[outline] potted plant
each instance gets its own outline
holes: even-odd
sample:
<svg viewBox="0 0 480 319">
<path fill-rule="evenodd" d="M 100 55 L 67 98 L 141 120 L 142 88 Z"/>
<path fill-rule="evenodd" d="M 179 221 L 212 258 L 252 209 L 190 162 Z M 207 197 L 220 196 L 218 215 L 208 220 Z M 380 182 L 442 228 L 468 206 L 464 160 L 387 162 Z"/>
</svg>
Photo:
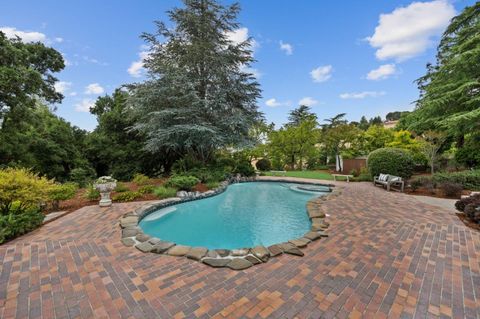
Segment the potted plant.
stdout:
<svg viewBox="0 0 480 319">
<path fill-rule="evenodd" d="M 117 180 L 116 180 L 110 176 L 103 176 L 99 178 L 98 178 L 96 182 L 94 184 L 94 188 L 98 190 L 100 192 L 101 198 L 99 204 L 102 207 L 107 207 L 112 205 L 112 201 L 110 198 L 110 193 L 115 189 L 117 184 Z"/>
</svg>

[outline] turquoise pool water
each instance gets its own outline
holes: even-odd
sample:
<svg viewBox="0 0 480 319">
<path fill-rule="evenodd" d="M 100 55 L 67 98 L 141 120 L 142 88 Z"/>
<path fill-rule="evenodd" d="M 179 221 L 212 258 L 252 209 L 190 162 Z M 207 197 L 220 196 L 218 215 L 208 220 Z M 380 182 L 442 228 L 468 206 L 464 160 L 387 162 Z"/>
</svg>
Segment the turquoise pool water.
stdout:
<svg viewBox="0 0 480 319">
<path fill-rule="evenodd" d="M 306 203 L 312 198 L 327 193 L 312 192 L 296 189 L 297 184 L 270 182 L 254 182 L 230 185 L 225 192 L 219 195 L 203 199 L 183 203 L 161 209 L 148 215 L 140 221 L 140 226 L 146 234 L 183 245 L 205 247 L 211 249 L 231 249 L 249 247 L 260 245 L 266 246 L 290 240 L 301 236 L 310 229 L 311 224 L 306 212 Z"/>
</svg>

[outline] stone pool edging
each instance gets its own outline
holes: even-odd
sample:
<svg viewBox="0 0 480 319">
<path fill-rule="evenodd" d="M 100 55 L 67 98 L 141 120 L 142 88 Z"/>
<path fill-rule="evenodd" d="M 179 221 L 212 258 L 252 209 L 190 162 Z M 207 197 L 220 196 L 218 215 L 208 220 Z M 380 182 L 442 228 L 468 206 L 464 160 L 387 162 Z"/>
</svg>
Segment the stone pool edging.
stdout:
<svg viewBox="0 0 480 319">
<path fill-rule="evenodd" d="M 302 249 L 312 242 L 328 236 L 326 231 L 330 225 L 326 220 L 327 214 L 321 209 L 321 202 L 336 197 L 341 193 L 341 189 L 332 184 L 327 184 L 316 182 L 293 181 L 284 179 L 268 180 L 257 179 L 253 177 L 241 177 L 243 178 L 221 182 L 218 188 L 202 193 L 188 193 L 189 196 L 168 198 L 154 203 L 144 205 L 123 215 L 119 221 L 122 233 L 121 241 L 125 246 L 134 247 L 145 253 L 154 253 L 187 258 L 198 261 L 215 268 L 226 267 L 235 270 L 242 270 L 258 264 L 265 263 L 272 257 L 278 256 L 284 253 L 297 256 L 304 256 Z M 258 182 L 284 182 L 302 184 L 322 185 L 329 186 L 331 190 L 329 194 L 319 197 L 315 197 L 306 203 L 307 212 L 312 224 L 311 229 L 300 238 L 292 239 L 287 242 L 272 245 L 267 247 L 261 246 L 230 250 L 224 249 L 216 249 L 212 250 L 202 247 L 191 247 L 177 244 L 147 235 L 139 226 L 140 219 L 159 209 L 181 203 L 215 196 L 224 192 L 230 183 Z"/>
</svg>

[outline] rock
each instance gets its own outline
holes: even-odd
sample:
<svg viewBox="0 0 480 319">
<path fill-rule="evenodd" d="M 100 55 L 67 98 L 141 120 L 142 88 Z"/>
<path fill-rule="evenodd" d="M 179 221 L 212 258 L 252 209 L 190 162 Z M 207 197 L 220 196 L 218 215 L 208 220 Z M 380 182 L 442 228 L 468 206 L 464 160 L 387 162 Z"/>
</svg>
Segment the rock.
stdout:
<svg viewBox="0 0 480 319">
<path fill-rule="evenodd" d="M 184 198 L 188 197 L 188 192 L 184 191 L 178 191 L 176 194 L 176 196 L 180 198 Z"/>
<path fill-rule="evenodd" d="M 268 247 L 269 252 L 272 257 L 275 256 L 279 255 L 283 253 L 283 249 L 278 245 L 272 245 Z"/>
<path fill-rule="evenodd" d="M 138 233 L 136 236 L 136 240 L 140 242 L 145 242 L 149 240 L 152 237 L 144 233 Z"/>
<path fill-rule="evenodd" d="M 282 243 L 281 246 L 284 252 L 285 253 L 286 253 L 299 256 L 304 256 L 304 253 L 293 244 L 291 243 Z"/>
<path fill-rule="evenodd" d="M 329 236 L 328 233 L 327 233 L 323 231 L 318 231 L 317 234 L 321 237 L 328 237 Z"/>
<path fill-rule="evenodd" d="M 309 209 L 308 212 L 310 218 L 324 218 L 326 214 L 318 209 Z"/>
<path fill-rule="evenodd" d="M 217 252 L 214 250 L 209 250 L 206 255 L 207 258 L 217 258 L 218 256 Z"/>
<path fill-rule="evenodd" d="M 270 254 L 268 250 L 263 246 L 257 246 L 253 248 L 252 247 L 251 251 L 253 255 L 259 259 L 264 262 L 268 261 Z"/>
<path fill-rule="evenodd" d="M 232 260 L 228 259 L 209 258 L 205 258 L 201 260 L 203 261 L 202 262 L 210 266 L 215 268 L 226 267 L 228 263 Z"/>
<path fill-rule="evenodd" d="M 122 238 L 121 241 L 125 246 L 129 247 L 134 246 L 136 242 L 135 241 L 134 239 L 130 238 Z"/>
<path fill-rule="evenodd" d="M 235 250 L 231 250 L 231 255 L 234 256 L 244 256 L 248 254 L 248 249 L 233 249 Z"/>
<path fill-rule="evenodd" d="M 254 265 L 253 264 L 253 263 L 243 258 L 233 258 L 227 265 L 228 268 L 235 270 L 241 270 L 249 268 Z"/>
<path fill-rule="evenodd" d="M 310 241 L 311 240 L 302 237 L 302 238 L 295 239 L 288 241 L 297 247 L 306 247 Z"/>
<path fill-rule="evenodd" d="M 230 254 L 230 250 L 222 249 L 216 249 L 215 251 L 219 256 L 224 257 L 228 256 Z"/>
<path fill-rule="evenodd" d="M 175 256 L 183 256 L 187 254 L 191 248 L 192 247 L 180 245 L 176 245 L 176 246 L 171 247 L 167 252 L 168 255 Z"/>
<path fill-rule="evenodd" d="M 309 231 L 311 232 L 307 232 L 304 236 L 306 238 L 312 241 L 314 241 L 320 238 L 321 237 L 317 232 Z"/>
<path fill-rule="evenodd" d="M 243 257 L 254 265 L 261 263 L 262 263 L 259 259 L 251 255 L 247 255 L 249 256 Z"/>
<path fill-rule="evenodd" d="M 195 248 L 191 248 L 186 255 L 187 258 L 195 260 L 199 260 L 205 256 L 208 250 L 207 248 L 199 247 L 193 247 Z"/>
<path fill-rule="evenodd" d="M 150 244 L 155 245 L 160 242 L 161 242 L 161 240 L 157 238 L 154 237 L 148 240 L 148 241 Z"/>
<path fill-rule="evenodd" d="M 153 245 L 147 242 L 144 242 L 137 244 L 135 247 L 144 253 L 149 252 L 153 249 Z"/>
<path fill-rule="evenodd" d="M 139 231 L 139 229 L 135 227 L 130 227 L 122 229 L 122 238 L 129 237 L 133 237 L 137 235 Z"/>
<path fill-rule="evenodd" d="M 120 219 L 120 226 L 123 228 L 130 226 L 137 226 L 138 222 L 138 216 L 128 216 Z"/>
<path fill-rule="evenodd" d="M 152 252 L 159 254 L 161 254 L 165 252 L 172 247 L 176 245 L 175 244 L 171 242 L 163 241 L 158 242 L 160 243 L 155 244 L 152 250 Z"/>
</svg>

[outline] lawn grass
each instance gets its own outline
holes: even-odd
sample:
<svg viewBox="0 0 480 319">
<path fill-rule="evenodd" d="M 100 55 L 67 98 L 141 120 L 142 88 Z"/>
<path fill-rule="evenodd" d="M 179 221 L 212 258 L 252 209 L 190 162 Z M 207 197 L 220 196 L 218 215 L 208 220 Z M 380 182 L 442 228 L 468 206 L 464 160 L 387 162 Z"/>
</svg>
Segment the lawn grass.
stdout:
<svg viewBox="0 0 480 319">
<path fill-rule="evenodd" d="M 333 180 L 333 178 L 331 174 L 327 171 L 319 170 L 317 171 L 307 170 L 305 171 L 287 171 L 285 175 L 285 176 L 290 177 L 294 177 L 312 179 Z M 265 172 L 266 177 L 267 176 L 282 176 L 278 173 L 275 175 L 270 172 Z"/>
</svg>

